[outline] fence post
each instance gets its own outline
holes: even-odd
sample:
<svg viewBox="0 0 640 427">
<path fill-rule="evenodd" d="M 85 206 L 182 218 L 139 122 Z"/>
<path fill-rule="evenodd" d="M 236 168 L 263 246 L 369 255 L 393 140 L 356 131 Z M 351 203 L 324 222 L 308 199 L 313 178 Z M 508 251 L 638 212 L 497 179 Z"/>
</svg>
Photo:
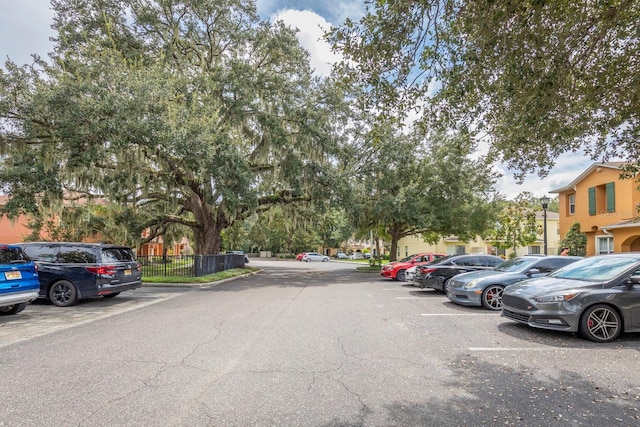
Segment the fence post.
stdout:
<svg viewBox="0 0 640 427">
<path fill-rule="evenodd" d="M 202 255 L 198 254 L 194 256 L 194 260 L 193 267 L 194 271 L 193 273 L 194 277 L 199 277 L 199 272 L 201 267 L 202 259 Z"/>
</svg>

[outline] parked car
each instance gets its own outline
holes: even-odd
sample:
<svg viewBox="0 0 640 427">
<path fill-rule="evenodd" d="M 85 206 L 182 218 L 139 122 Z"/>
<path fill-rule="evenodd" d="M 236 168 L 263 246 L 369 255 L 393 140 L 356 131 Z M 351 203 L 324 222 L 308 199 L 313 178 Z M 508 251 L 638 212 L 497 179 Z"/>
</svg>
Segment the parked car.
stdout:
<svg viewBox="0 0 640 427">
<path fill-rule="evenodd" d="M 226 254 L 229 255 L 241 255 L 244 257 L 244 261 L 245 263 L 249 263 L 250 262 L 248 257 L 244 251 L 236 250 L 234 251 L 226 251 Z"/>
<path fill-rule="evenodd" d="M 415 285 L 421 288 L 431 288 L 437 291 L 445 292 L 447 281 L 459 274 L 479 270 L 488 270 L 493 269 L 505 261 L 498 256 L 482 254 L 457 254 L 441 258 L 430 263 L 417 268 L 413 281 Z"/>
<path fill-rule="evenodd" d="M 480 306 L 492 310 L 500 310 L 502 305 L 501 298 L 504 289 L 508 286 L 526 279 L 544 276 L 564 266 L 582 259 L 582 257 L 562 256 L 528 255 L 515 258 L 504 262 L 492 270 L 477 271 L 460 274 L 449 280 L 446 291 L 448 300 L 458 304 L 472 306 Z"/>
<path fill-rule="evenodd" d="M 582 337 L 597 342 L 607 342 L 615 340 L 622 332 L 640 332 L 640 253 L 623 253 L 589 257 L 566 266 L 545 277 L 527 280 L 505 289 L 502 298 L 502 316 L 519 323 L 527 324 L 532 327 L 579 333 Z"/>
<path fill-rule="evenodd" d="M 52 242 L 30 242 L 18 244 L 38 266 L 39 280 L 39 297 L 49 299 L 54 305 L 62 307 L 74 305 L 79 299 L 101 297 L 114 297 L 124 291 L 141 287 L 141 266 L 131 248 L 124 246 L 92 243 Z"/>
<path fill-rule="evenodd" d="M 382 266 L 381 269 L 380 275 L 386 278 L 390 278 L 393 280 L 406 281 L 405 275 L 407 269 L 421 263 L 427 263 L 446 256 L 446 254 L 440 253 L 419 253 L 407 257 L 398 261 L 391 262 Z"/>
<path fill-rule="evenodd" d="M 330 260 L 330 258 L 329 257 L 316 252 L 308 252 L 303 255 L 302 260 L 303 261 L 307 262 L 312 261 L 319 261 L 326 262 Z"/>
<path fill-rule="evenodd" d="M 363 253 L 359 251 L 356 251 L 348 256 L 348 258 L 353 260 L 360 259 L 365 259 L 365 257 Z"/>
<path fill-rule="evenodd" d="M 410 267 L 406 270 L 405 271 L 405 281 L 413 281 L 415 277 L 417 269 L 419 266 L 417 265 L 413 265 L 415 266 Z"/>
<path fill-rule="evenodd" d="M 303 252 L 298 254 L 297 253 L 296 260 L 301 261 L 302 261 L 303 256 L 308 252 Z"/>
<path fill-rule="evenodd" d="M 348 259 L 348 257 L 345 253 L 341 252 L 337 252 L 335 256 L 336 259 Z"/>
<path fill-rule="evenodd" d="M 2 244 L 0 246 L 0 315 L 11 315 L 16 314 L 24 310 L 29 303 L 38 298 L 39 282 L 38 277 L 37 266 L 25 253 L 19 246 Z"/>
</svg>

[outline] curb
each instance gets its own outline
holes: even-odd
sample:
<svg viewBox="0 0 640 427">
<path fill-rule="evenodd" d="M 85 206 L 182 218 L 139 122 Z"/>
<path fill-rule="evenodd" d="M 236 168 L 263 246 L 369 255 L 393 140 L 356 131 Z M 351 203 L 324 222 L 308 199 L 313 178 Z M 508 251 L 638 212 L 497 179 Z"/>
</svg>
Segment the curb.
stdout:
<svg viewBox="0 0 640 427">
<path fill-rule="evenodd" d="M 254 275 L 259 273 L 263 271 L 262 269 L 259 270 L 232 277 L 211 282 L 197 283 L 155 283 L 143 282 L 141 287 L 154 287 L 177 288 L 209 288 L 232 281 L 237 279 L 246 277 Z"/>
</svg>

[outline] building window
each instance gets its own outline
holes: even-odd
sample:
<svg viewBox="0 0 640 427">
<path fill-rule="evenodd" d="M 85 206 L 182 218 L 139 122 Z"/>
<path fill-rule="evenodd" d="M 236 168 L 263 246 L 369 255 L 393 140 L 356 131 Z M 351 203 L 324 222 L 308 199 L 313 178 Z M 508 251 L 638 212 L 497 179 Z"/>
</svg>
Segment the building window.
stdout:
<svg viewBox="0 0 640 427">
<path fill-rule="evenodd" d="M 456 255 L 461 254 L 465 254 L 466 252 L 466 246 L 464 245 L 456 245 L 455 248 L 455 253 Z"/>
<path fill-rule="evenodd" d="M 568 195 L 568 211 L 569 215 L 574 215 L 575 213 L 575 193 L 573 193 Z"/>
<path fill-rule="evenodd" d="M 528 254 L 533 255 L 537 255 L 541 254 L 541 250 L 540 246 L 529 246 L 528 249 Z"/>
<path fill-rule="evenodd" d="M 409 255 L 408 250 L 408 246 L 403 247 L 405 248 L 405 257 L 407 257 Z"/>
<path fill-rule="evenodd" d="M 613 240 L 613 236 L 596 236 L 596 255 L 603 254 L 609 254 L 614 252 Z"/>
<path fill-rule="evenodd" d="M 615 212 L 615 182 L 610 182 L 603 185 L 588 188 L 588 195 L 589 215 L 594 215 L 598 214 L 611 213 Z"/>
</svg>

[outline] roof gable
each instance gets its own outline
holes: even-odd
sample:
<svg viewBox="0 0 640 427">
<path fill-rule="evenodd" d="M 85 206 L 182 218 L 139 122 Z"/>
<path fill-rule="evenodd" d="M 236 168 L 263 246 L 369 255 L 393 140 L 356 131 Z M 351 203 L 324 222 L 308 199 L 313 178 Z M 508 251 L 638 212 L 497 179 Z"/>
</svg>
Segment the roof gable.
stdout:
<svg viewBox="0 0 640 427">
<path fill-rule="evenodd" d="M 588 176 L 599 168 L 606 168 L 618 170 L 621 170 L 621 167 L 626 163 L 622 162 L 599 162 L 591 165 L 585 170 L 576 178 L 567 185 L 558 189 L 550 190 L 550 193 L 560 193 L 566 191 L 574 190 L 578 184 Z"/>
</svg>

